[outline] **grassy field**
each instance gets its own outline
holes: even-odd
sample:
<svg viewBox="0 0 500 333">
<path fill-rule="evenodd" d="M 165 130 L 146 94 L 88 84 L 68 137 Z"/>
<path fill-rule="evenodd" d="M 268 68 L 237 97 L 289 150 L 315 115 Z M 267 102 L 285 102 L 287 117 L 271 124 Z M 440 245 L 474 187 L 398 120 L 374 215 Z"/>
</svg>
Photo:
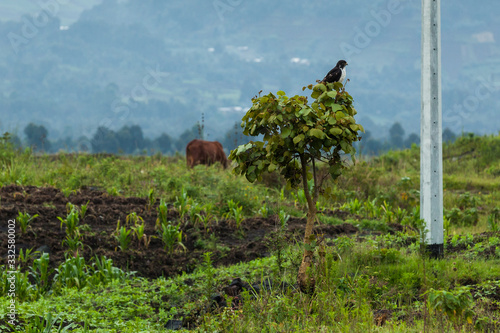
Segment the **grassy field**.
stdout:
<svg viewBox="0 0 500 333">
<path fill-rule="evenodd" d="M 336 181 L 332 197 L 319 202 L 318 234 L 339 227 L 337 237 L 326 237 L 317 247 L 313 273 L 317 282 L 314 294 L 306 295 L 295 289 L 297 269 L 303 252 L 300 235 L 291 230 L 305 215 L 305 200 L 302 191 L 286 189 L 278 174 L 270 174 L 255 185 L 220 168 L 199 166 L 188 171 L 183 156 L 122 156 L 77 154 L 35 155 L 28 151 L 13 151 L 4 140 L 0 149 L 0 183 L 3 189 L 16 185 L 14 192 L 4 195 L 12 201 L 0 202 L 2 234 L 7 234 L 7 220 L 17 218 L 16 237 L 30 234 L 33 240 L 45 237 L 41 228 L 30 231 L 25 208 L 36 207 L 28 213 L 41 215 L 58 205 L 51 200 L 36 202 L 37 206 L 27 206 L 34 190 L 27 187 L 55 187 L 69 199 L 81 191 L 98 190 L 102 198 L 140 198 L 160 217 L 161 206 L 168 210 L 168 222 L 155 222 L 156 216 L 147 218 L 147 207 L 141 214 L 154 242 L 161 243 L 156 228 L 180 228 L 185 234 L 170 241 L 173 249 L 150 254 L 166 261 L 184 253 L 182 242 L 215 243 L 212 247 L 204 246 L 194 268 L 177 275 L 148 278 L 132 272 L 103 256 L 82 257 L 94 236 L 93 225 L 77 225 L 72 239 L 81 240 L 80 252 L 72 250 L 70 243 L 61 240 L 60 248 L 67 252 L 63 262 L 54 262 L 50 254 L 23 253 L 15 259 L 17 274 L 9 273 L 6 237 L 0 263 L 0 330 L 22 332 L 162 332 L 177 328 L 206 332 L 497 332 L 500 327 L 500 136 L 466 135 L 443 147 L 444 172 L 445 255 L 441 260 L 429 259 L 422 253 L 419 212 L 419 148 L 392 152 L 368 160 L 360 159 Z M 219 238 L 208 232 L 227 225 L 227 232 L 243 242 L 252 235 L 245 225 L 257 219 L 277 222 L 272 232 L 266 229 L 267 248 L 258 259 L 227 266 L 216 264 Z M 116 240 L 115 252 L 134 264 L 138 254 L 136 247 L 144 247 L 138 237 L 127 250 L 118 238 L 118 230 L 135 232 L 141 224 L 139 218 L 127 226 L 124 219 L 113 235 L 101 235 Z M 16 326 L 9 326 L 11 280 L 16 288 Z M 64 223 L 69 237 L 69 214 L 83 215 L 82 207 L 70 207 Z M 27 231 L 20 230 L 21 219 L 25 219 Z M 351 225 L 354 232 L 347 233 L 345 225 Z M 236 246 L 235 242 L 223 245 L 230 248 Z M 242 252 L 250 251 L 251 241 Z"/>
</svg>

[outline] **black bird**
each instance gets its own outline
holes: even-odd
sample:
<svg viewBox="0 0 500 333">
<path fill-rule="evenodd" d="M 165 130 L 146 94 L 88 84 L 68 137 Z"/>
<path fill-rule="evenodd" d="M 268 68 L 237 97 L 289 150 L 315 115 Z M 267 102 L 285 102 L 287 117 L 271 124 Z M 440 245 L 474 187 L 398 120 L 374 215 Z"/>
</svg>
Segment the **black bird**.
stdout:
<svg viewBox="0 0 500 333">
<path fill-rule="evenodd" d="M 334 68 L 327 73 L 327 74 L 321 82 L 328 83 L 339 82 L 343 82 L 346 76 L 346 71 L 345 66 L 349 65 L 347 64 L 346 60 L 339 60 Z"/>
</svg>

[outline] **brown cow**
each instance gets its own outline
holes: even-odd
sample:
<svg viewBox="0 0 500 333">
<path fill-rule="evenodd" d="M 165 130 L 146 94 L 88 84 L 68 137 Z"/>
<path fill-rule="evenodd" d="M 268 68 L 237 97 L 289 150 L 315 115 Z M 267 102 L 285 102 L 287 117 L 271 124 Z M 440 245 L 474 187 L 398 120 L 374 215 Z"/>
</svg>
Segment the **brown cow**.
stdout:
<svg viewBox="0 0 500 333">
<path fill-rule="evenodd" d="M 210 165 L 214 163 L 219 162 L 223 165 L 224 169 L 227 168 L 227 159 L 222 146 L 220 142 L 214 141 L 207 141 L 195 139 L 188 143 L 186 150 L 186 154 L 187 166 L 191 168 L 196 165 L 201 164 Z"/>
</svg>

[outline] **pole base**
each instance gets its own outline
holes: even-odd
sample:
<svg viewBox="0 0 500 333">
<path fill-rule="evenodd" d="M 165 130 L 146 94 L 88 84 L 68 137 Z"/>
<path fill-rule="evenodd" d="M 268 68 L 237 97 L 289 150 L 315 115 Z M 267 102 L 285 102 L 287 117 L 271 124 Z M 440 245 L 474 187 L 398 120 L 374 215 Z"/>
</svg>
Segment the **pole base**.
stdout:
<svg viewBox="0 0 500 333">
<path fill-rule="evenodd" d="M 442 244 L 427 244 L 426 247 L 426 252 L 430 258 L 435 259 L 440 259 L 444 257 L 444 245 Z"/>
</svg>

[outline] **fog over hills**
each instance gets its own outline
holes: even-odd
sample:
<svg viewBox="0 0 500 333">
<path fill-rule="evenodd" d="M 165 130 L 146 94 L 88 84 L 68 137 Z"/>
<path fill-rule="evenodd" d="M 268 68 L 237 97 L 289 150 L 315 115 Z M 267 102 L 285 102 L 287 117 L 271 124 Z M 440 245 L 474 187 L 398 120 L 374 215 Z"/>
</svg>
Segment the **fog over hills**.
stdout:
<svg viewBox="0 0 500 333">
<path fill-rule="evenodd" d="M 240 120 L 255 94 L 284 90 L 288 95 L 301 94 L 302 87 L 321 79 L 341 58 L 348 61 L 347 89 L 354 99 L 359 121 L 376 137 L 385 136 L 393 122 L 400 122 L 407 133 L 419 133 L 420 111 L 420 1 L 379 0 L 375 1 L 296 1 L 193 0 L 179 1 L 139 0 L 70 1 L 56 0 L 14 2 L 0 0 L 0 130 L 17 132 L 21 137 L 23 128 L 30 122 L 43 125 L 48 129 L 50 138 L 92 136 L 99 125 L 115 130 L 125 125 L 140 125 L 146 137 L 155 137 L 163 133 L 176 137 L 205 117 L 205 132 L 210 140 L 220 137 Z M 441 3 L 442 23 L 443 126 L 458 132 L 495 133 L 500 130 L 500 26 L 498 22 L 500 1 L 484 1 L 482 5 L 461 0 Z"/>
</svg>

